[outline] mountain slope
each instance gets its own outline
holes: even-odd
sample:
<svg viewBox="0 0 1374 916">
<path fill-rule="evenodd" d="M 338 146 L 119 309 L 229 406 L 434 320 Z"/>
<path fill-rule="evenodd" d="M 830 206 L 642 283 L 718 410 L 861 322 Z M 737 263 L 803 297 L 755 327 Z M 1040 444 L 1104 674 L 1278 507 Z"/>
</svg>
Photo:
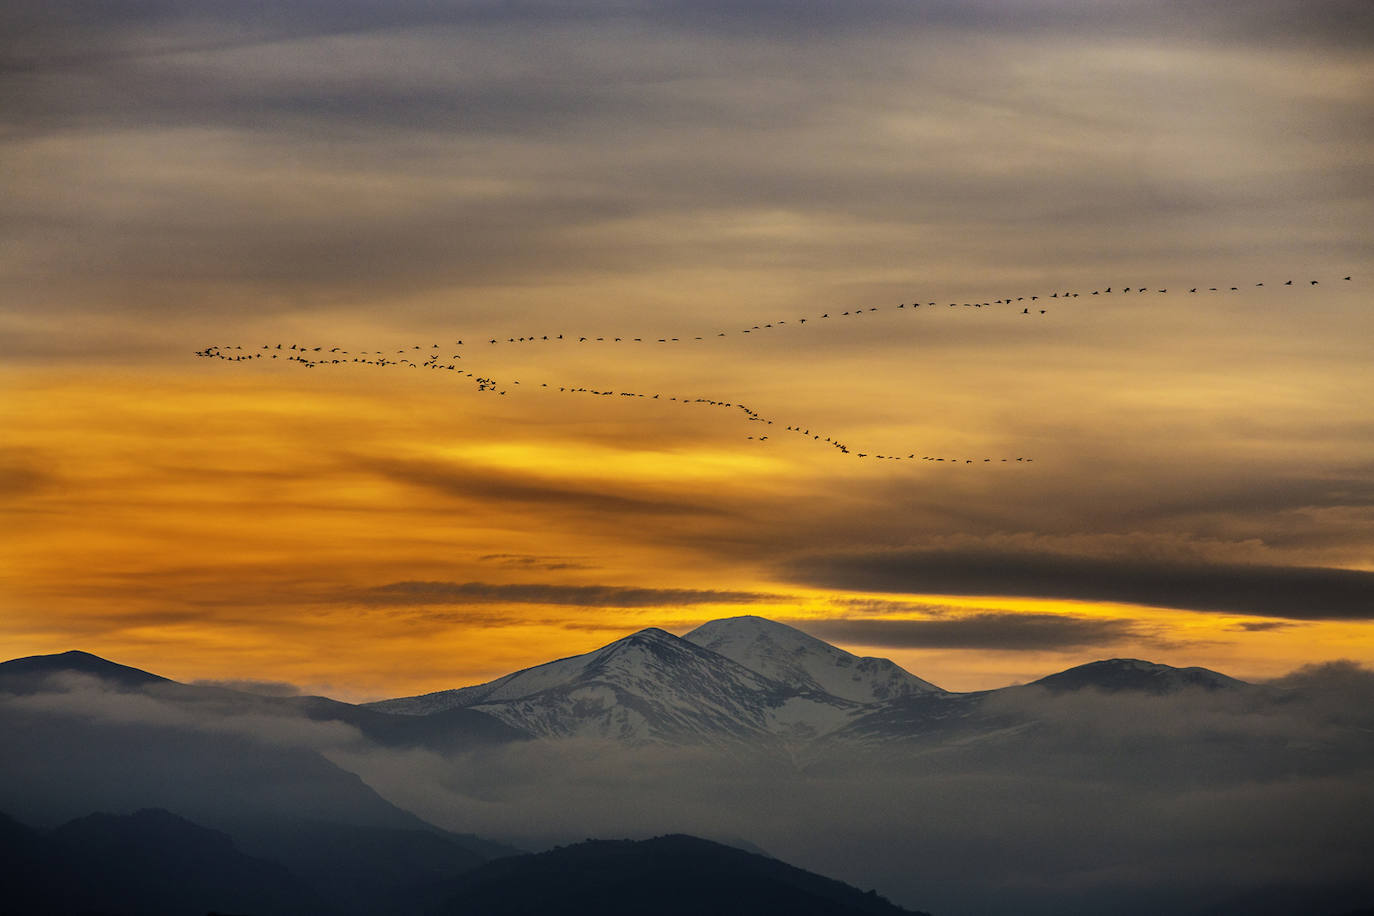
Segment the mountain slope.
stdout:
<svg viewBox="0 0 1374 916">
<path fill-rule="evenodd" d="M 772 713 L 798 694 L 724 657 L 652 627 L 633 634 L 594 651 L 519 671 L 485 684 L 415 697 L 383 701 L 370 706 L 381 711 L 428 715 L 460 706 L 488 713 L 509 724 L 544 737 L 591 737 L 616 739 L 636 743 L 652 742 L 724 744 L 738 742 L 769 744 L 772 740 Z"/>
<path fill-rule="evenodd" d="M 673 835 L 642 841 L 589 841 L 539 854 L 498 860 L 476 869 L 451 884 L 445 901 L 431 910 L 436 915 L 479 913 L 489 916 L 536 914 L 543 916 L 698 916 L 702 914 L 787 914 L 791 916 L 900 916 L 911 913 L 880 897 L 766 857 L 689 836 Z"/>
<path fill-rule="evenodd" d="M 320 902 L 306 886 L 281 865 L 243 854 L 225 834 L 203 828 L 168 812 L 149 809 L 129 815 L 92 814 L 65 824 L 47 836 L 0 817 L 0 912 L 46 916 L 75 916 L 79 914 L 139 914 L 143 916 L 178 916 L 215 910 L 285 916 L 320 912 Z"/>
<path fill-rule="evenodd" d="M 175 683 L 166 678 L 138 669 L 115 663 L 86 652 L 74 650 L 57 654 L 26 657 L 0 662 L 0 692 L 23 694 L 39 692 L 53 687 L 64 677 L 75 675 L 97 679 L 109 687 L 125 690 L 138 690 L 154 685 Z"/>
<path fill-rule="evenodd" d="M 911 674 L 887 659 L 856 656 L 792 627 L 756 616 L 742 616 L 711 621 L 686 634 L 682 639 L 718 653 L 766 677 L 799 688 L 827 694 L 858 703 L 881 702 L 905 696 L 942 692 L 939 688 Z"/>
</svg>

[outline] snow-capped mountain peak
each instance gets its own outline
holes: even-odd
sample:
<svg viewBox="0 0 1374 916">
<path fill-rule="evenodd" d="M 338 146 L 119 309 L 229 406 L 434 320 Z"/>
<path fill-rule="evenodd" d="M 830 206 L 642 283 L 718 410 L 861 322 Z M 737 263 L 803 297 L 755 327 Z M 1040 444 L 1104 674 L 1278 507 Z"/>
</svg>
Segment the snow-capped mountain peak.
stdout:
<svg viewBox="0 0 1374 916">
<path fill-rule="evenodd" d="M 773 733 L 772 711 L 788 700 L 788 689 L 720 655 L 655 628 L 642 630 L 588 653 L 534 666 L 481 685 L 372 704 L 381 711 L 422 715 L 458 706 L 479 710 L 532 733 L 548 737 L 609 737 L 636 743 L 657 741 L 719 743 L 733 741 L 768 742 Z"/>
<path fill-rule="evenodd" d="M 856 656 L 790 626 L 756 616 L 741 616 L 711 621 L 684 635 L 685 640 L 724 656 L 755 672 L 798 689 L 823 693 L 858 703 L 875 703 L 906 696 L 944 692 L 937 687 L 911 674 L 888 659 Z"/>
</svg>

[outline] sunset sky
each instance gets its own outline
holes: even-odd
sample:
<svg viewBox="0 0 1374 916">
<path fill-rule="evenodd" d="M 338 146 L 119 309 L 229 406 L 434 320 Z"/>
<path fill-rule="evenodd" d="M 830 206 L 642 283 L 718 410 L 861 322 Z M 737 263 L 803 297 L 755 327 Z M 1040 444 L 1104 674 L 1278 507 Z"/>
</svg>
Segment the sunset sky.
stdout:
<svg viewBox="0 0 1374 916">
<path fill-rule="evenodd" d="M 111 3 L 19 0 L 0 12 L 0 391 L 0 657 L 81 649 L 171 677 L 279 681 L 353 700 L 467 685 L 657 625 L 679 634 L 711 618 L 752 613 L 791 623 L 856 653 L 885 656 L 949 690 L 1000 686 L 1099 658 L 1127 655 L 1258 679 L 1331 658 L 1374 663 L 1374 10 L 1367 0 L 835 2 L 471 2 L 320 0 Z M 288 358 L 292 345 L 375 360 L 309 368 Z"/>
</svg>

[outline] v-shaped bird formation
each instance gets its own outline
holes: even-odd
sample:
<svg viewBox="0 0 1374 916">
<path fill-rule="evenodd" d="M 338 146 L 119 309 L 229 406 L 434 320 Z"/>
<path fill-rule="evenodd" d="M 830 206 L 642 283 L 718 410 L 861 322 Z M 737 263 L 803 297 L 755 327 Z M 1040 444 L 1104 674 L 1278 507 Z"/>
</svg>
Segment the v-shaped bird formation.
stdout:
<svg viewBox="0 0 1374 916">
<path fill-rule="evenodd" d="M 1112 284 L 1087 291 L 1070 290 L 1020 295 L 1005 295 L 990 300 L 945 302 L 917 297 L 893 306 L 871 306 L 763 321 L 745 327 L 717 328 L 694 336 L 592 335 L 553 332 L 494 337 L 468 344 L 461 338 L 445 346 L 435 343 L 391 350 L 349 350 L 344 348 L 275 343 L 245 350 L 242 345 L 213 345 L 195 352 L 197 357 L 236 362 L 279 359 L 309 368 L 361 365 L 451 372 L 472 383 L 477 392 L 506 396 L 522 384 L 520 380 L 501 381 L 459 364 L 464 358 L 463 348 L 476 345 L 482 349 L 503 345 L 666 345 L 703 344 L 737 335 L 764 334 L 786 328 L 826 329 L 879 311 L 932 314 L 948 313 L 948 309 L 1001 311 L 1037 318 L 1048 314 L 1053 302 L 1089 297 L 1155 297 L 1165 295 L 1190 296 L 1234 293 L 1267 285 L 1264 281 L 1242 284 L 1204 285 L 1180 288 Z M 831 447 L 844 455 L 864 459 L 931 462 L 957 465 L 1026 463 L 1034 460 L 1028 457 L 974 457 L 909 453 L 888 454 L 854 448 L 837 438 L 805 425 L 778 423 L 743 403 L 695 395 L 652 393 L 539 382 L 521 388 L 565 395 L 632 398 L 686 406 L 720 408 L 735 412 L 749 422 L 775 428 L 748 435 L 746 439 L 764 443 L 779 432 Z M 1321 285 L 1320 279 L 1289 279 L 1271 285 L 1312 288 Z M 1337 282 L 1352 282 L 1349 274 Z"/>
</svg>

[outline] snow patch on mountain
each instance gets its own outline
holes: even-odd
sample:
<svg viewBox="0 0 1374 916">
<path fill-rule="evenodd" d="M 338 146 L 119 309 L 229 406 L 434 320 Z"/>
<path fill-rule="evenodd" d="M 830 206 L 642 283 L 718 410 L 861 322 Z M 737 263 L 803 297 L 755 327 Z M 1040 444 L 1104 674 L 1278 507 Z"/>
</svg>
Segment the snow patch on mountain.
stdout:
<svg viewBox="0 0 1374 916">
<path fill-rule="evenodd" d="M 685 640 L 718 653 L 764 676 L 797 688 L 823 693 L 857 703 L 877 703 L 907 696 L 944 692 L 939 688 L 909 673 L 888 659 L 856 656 L 792 627 L 757 616 L 741 616 L 711 621 L 684 635 Z"/>
<path fill-rule="evenodd" d="M 774 713 L 794 692 L 724 657 L 652 627 L 585 654 L 526 669 L 482 685 L 372 704 L 383 711 L 421 715 L 458 706 L 485 712 L 507 723 L 545 737 L 600 737 L 639 743 L 653 742 L 726 744 L 735 742 L 770 743 L 775 731 Z"/>
</svg>

